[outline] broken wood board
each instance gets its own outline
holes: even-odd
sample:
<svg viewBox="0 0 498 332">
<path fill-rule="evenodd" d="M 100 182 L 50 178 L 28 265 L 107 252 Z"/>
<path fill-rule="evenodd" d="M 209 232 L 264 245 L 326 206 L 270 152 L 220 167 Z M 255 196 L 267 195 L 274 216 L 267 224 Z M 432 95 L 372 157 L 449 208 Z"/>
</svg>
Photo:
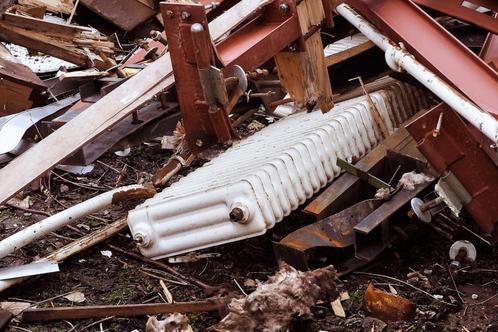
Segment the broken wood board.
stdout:
<svg viewBox="0 0 498 332">
<path fill-rule="evenodd" d="M 19 5 L 21 5 L 26 8 L 30 8 L 45 7 L 49 11 L 54 13 L 71 14 L 74 7 L 74 0 L 18 0 Z"/>
<path fill-rule="evenodd" d="M 309 107 L 314 108 L 315 105 L 324 112 L 329 111 L 333 106 L 332 97 L 332 90 L 324 55 L 322 40 L 320 34 L 320 29 L 313 31 L 325 19 L 325 15 L 321 0 L 304 0 L 297 6 L 297 10 L 303 36 L 309 36 L 305 41 L 305 49 L 300 52 L 282 52 L 276 55 L 275 59 L 281 83 L 283 87 L 290 95 L 297 107 L 302 108 Z"/>
<path fill-rule="evenodd" d="M 326 59 L 327 66 L 332 66 L 347 60 L 370 49 L 372 49 L 375 45 L 366 37 L 362 33 L 357 33 L 357 34 L 344 38 L 327 46 L 324 50 Z"/>
<path fill-rule="evenodd" d="M 129 317 L 144 316 L 158 314 L 188 312 L 208 312 L 221 310 L 224 306 L 222 297 L 221 299 L 192 302 L 179 302 L 171 304 L 167 303 L 147 304 L 111 305 L 83 306 L 73 307 L 44 308 L 36 309 L 28 309 L 23 312 L 23 321 L 44 321 L 59 320 L 76 319 L 103 318 L 112 316 L 119 317 Z"/>
<path fill-rule="evenodd" d="M 110 65 L 101 57 L 101 53 L 106 56 L 114 54 L 114 43 L 109 41 L 106 36 L 102 35 L 95 29 L 49 22 L 40 19 L 19 15 L 6 13 L 0 21 L 0 39 L 40 52 L 59 58 L 83 67 L 95 67 L 102 70 L 108 69 Z"/>
<path fill-rule="evenodd" d="M 0 190 L 0 204 L 2 204 L 41 175 L 54 167 L 87 143 L 91 141 L 104 131 L 120 121 L 160 92 L 171 87 L 175 81 L 170 57 L 167 53 L 90 107 L 83 113 L 40 142 L 28 151 L 14 160 L 0 171 L 0 177 L 3 181 Z M 214 41 L 234 28 L 253 14 L 253 10 L 246 11 L 246 16 L 242 13 L 237 13 L 238 20 L 229 20 L 226 16 L 232 16 L 232 8 L 212 21 L 209 25 L 217 33 L 211 35 Z M 239 5 L 253 2 L 253 0 L 242 0 Z M 219 26 L 225 27 L 221 30 Z"/>
<path fill-rule="evenodd" d="M 34 103 L 34 97 L 46 89 L 45 84 L 26 66 L 21 63 L 0 43 L 0 116 L 10 115 L 31 108 Z"/>
</svg>

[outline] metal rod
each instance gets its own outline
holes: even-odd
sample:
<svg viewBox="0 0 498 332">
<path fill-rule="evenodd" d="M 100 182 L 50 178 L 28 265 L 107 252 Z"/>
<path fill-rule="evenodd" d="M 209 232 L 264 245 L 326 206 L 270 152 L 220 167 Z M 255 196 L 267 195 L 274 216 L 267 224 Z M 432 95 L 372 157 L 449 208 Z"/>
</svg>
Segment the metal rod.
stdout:
<svg viewBox="0 0 498 332">
<path fill-rule="evenodd" d="M 47 321 L 58 320 L 81 319 L 113 317 L 128 317 L 152 315 L 171 313 L 201 312 L 212 311 L 217 311 L 222 308 L 223 304 L 220 300 L 213 301 L 209 301 L 189 302 L 168 304 L 164 303 L 156 304 L 109 305 L 105 305 L 80 307 L 68 307 L 29 309 L 23 312 L 23 321 Z"/>
</svg>

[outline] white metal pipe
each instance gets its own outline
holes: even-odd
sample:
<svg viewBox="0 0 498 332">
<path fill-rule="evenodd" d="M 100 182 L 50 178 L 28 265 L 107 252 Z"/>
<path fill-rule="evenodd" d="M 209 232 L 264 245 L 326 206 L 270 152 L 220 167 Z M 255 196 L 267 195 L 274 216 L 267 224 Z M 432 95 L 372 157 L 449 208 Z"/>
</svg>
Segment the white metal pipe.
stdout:
<svg viewBox="0 0 498 332">
<path fill-rule="evenodd" d="M 336 11 L 360 31 L 386 53 L 386 63 L 393 69 L 398 71 L 405 70 L 422 84 L 436 95 L 491 140 L 493 143 L 498 144 L 498 121 L 488 113 L 480 109 L 464 96 L 415 59 L 415 57 L 401 47 L 397 45 L 381 33 L 369 22 L 356 12 L 349 6 L 344 3 L 336 7 Z"/>
<path fill-rule="evenodd" d="M 145 189 L 144 185 L 133 185 L 115 189 L 92 198 L 47 218 L 24 229 L 1 241 L 0 242 L 0 258 L 4 257 L 32 242 L 45 236 L 51 232 L 55 231 L 65 226 L 75 222 L 82 218 L 109 206 L 118 201 L 117 197 L 121 194 Z"/>
</svg>

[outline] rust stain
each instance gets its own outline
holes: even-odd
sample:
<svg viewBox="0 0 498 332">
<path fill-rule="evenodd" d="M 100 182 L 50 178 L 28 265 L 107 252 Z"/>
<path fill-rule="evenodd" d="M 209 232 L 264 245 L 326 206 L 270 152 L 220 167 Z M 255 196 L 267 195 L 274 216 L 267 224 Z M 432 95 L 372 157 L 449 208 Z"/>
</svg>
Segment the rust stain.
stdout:
<svg viewBox="0 0 498 332">
<path fill-rule="evenodd" d="M 157 192 L 153 185 L 151 183 L 147 183 L 141 188 L 131 189 L 118 192 L 114 194 L 112 200 L 112 204 L 116 204 L 125 201 L 133 200 L 138 199 L 143 199 L 152 198 Z"/>
</svg>

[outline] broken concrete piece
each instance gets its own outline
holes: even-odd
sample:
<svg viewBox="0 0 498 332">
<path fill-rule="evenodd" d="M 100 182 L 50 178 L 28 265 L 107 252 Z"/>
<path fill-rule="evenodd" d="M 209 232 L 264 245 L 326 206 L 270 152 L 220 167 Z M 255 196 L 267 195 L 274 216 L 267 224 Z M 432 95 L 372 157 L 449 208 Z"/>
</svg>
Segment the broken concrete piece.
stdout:
<svg viewBox="0 0 498 332">
<path fill-rule="evenodd" d="M 338 297 L 337 287 L 338 283 L 335 270 L 332 266 L 308 272 L 301 272 L 285 264 L 275 276 L 270 277 L 268 281 L 262 284 L 252 293 L 245 298 L 232 300 L 228 307 L 229 314 L 218 324 L 209 328 L 209 332 L 245 332 L 258 330 L 263 331 L 286 331 L 294 318 L 299 317 L 307 320 L 313 316 L 309 308 L 319 300 Z"/>
<path fill-rule="evenodd" d="M 364 295 L 364 303 L 366 311 L 373 317 L 386 321 L 401 321 L 399 320 L 407 321 L 414 317 L 415 311 L 415 305 L 410 300 L 397 296 L 391 294 L 375 288 L 371 282 L 367 288 Z"/>
</svg>

